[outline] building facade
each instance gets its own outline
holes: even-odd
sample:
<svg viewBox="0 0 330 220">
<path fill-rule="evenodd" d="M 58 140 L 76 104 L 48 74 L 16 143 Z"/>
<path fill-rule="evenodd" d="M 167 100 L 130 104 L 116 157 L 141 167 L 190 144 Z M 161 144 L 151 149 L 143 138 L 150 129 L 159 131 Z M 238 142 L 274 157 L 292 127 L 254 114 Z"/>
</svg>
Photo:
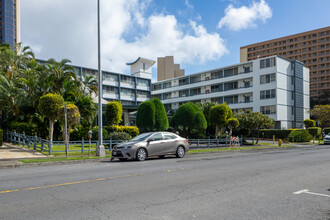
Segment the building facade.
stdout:
<svg viewBox="0 0 330 220">
<path fill-rule="evenodd" d="M 118 73 L 107 71 L 102 70 L 102 83 L 103 91 L 102 104 L 104 108 L 107 103 L 111 101 L 118 101 L 122 104 L 123 108 L 123 123 L 126 125 L 135 125 L 135 113 L 137 109 L 139 104 L 151 98 L 151 91 L 152 65 L 156 62 L 143 58 L 138 58 L 136 61 L 126 64 L 131 66 L 131 75 Z M 97 69 L 81 67 L 82 66 L 71 65 L 75 70 L 76 75 L 82 80 L 84 75 L 94 75 L 97 79 L 98 73 Z M 43 60 L 38 60 L 36 61 L 42 64 L 47 62 Z M 94 102 L 98 103 L 98 99 L 93 96 Z"/>
<path fill-rule="evenodd" d="M 4 43 L 8 44 L 13 47 L 15 44 L 20 42 L 20 0 L 0 0 L 0 11 L 1 9 L 0 18 L 0 43 Z"/>
<path fill-rule="evenodd" d="M 181 104 L 188 102 L 201 103 L 206 102 L 227 103 L 234 113 L 249 110 L 256 112 L 261 112 L 276 120 L 276 128 L 286 129 L 303 127 L 303 120 L 309 118 L 308 110 L 309 106 L 309 71 L 300 61 L 291 61 L 285 58 L 278 56 L 272 56 L 266 58 L 249 61 L 234 65 L 198 73 L 187 76 L 179 77 L 155 83 L 152 86 L 152 97 L 156 97 L 160 99 L 165 106 L 167 111 L 178 109 Z"/>
<path fill-rule="evenodd" d="M 180 69 L 180 64 L 174 64 L 174 57 L 172 56 L 164 56 L 166 57 L 161 57 L 157 58 L 157 81 L 160 81 L 177 77 L 183 76 L 185 75 L 185 71 L 184 69 Z"/>
<path fill-rule="evenodd" d="M 293 59 L 298 60 L 303 63 L 306 67 L 310 69 L 310 95 L 312 98 L 316 98 L 324 94 L 324 92 L 330 90 L 330 26 L 323 28 L 301 33 L 266 41 L 245 46 L 240 48 L 240 61 L 244 62 L 256 59 L 273 55 L 280 55 L 289 59 Z"/>
</svg>

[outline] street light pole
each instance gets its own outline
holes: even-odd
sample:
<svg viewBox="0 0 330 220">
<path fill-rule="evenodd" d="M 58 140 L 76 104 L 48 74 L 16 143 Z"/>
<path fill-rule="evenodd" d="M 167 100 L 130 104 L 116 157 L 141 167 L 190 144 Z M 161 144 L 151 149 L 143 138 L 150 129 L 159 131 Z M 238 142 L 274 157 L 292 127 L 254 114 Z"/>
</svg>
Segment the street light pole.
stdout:
<svg viewBox="0 0 330 220">
<path fill-rule="evenodd" d="M 98 145 L 96 151 L 96 156 L 105 157 L 105 149 L 103 145 L 102 124 L 102 98 L 103 94 L 102 81 L 101 62 L 101 56 L 100 37 L 100 0 L 97 0 L 97 15 L 98 23 L 97 21 L 98 31 L 98 120 Z"/>
</svg>

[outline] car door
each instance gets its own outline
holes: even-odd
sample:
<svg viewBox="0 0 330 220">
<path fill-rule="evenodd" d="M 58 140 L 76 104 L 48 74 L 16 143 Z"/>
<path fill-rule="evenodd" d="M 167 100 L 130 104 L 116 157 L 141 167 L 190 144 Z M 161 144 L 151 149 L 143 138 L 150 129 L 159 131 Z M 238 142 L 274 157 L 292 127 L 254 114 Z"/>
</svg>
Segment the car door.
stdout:
<svg viewBox="0 0 330 220">
<path fill-rule="evenodd" d="M 147 147 L 148 149 L 148 156 L 161 155 L 163 151 L 163 138 L 162 133 L 156 133 L 154 134 L 147 139 L 149 139 Z"/>
<path fill-rule="evenodd" d="M 178 144 L 177 136 L 173 134 L 169 133 L 163 133 L 164 145 L 163 143 L 164 147 L 163 146 L 164 150 L 164 153 L 167 154 L 172 153 L 176 153 L 176 151 Z"/>
</svg>

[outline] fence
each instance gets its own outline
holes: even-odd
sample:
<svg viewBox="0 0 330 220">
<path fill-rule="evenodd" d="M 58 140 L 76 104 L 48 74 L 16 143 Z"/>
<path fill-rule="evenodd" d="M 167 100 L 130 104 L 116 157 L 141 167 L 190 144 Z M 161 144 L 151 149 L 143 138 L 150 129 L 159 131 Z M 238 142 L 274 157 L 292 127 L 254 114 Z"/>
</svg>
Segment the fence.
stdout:
<svg viewBox="0 0 330 220">
<path fill-rule="evenodd" d="M 66 142 L 64 141 L 51 141 L 43 139 L 36 136 L 31 136 L 14 132 L 7 131 L 6 137 L 8 142 L 19 145 L 26 146 L 35 150 L 39 150 L 42 152 L 48 152 L 49 155 L 52 155 L 54 153 L 66 153 L 65 149 L 60 151 L 56 146 L 65 146 Z M 204 148 L 210 148 L 229 147 L 232 143 L 229 138 L 225 138 L 221 139 L 189 139 L 190 149 Z M 70 141 L 69 146 L 77 146 L 81 149 L 72 149 L 72 147 L 68 149 L 68 152 L 80 152 L 83 154 L 89 151 L 89 145 L 94 146 L 98 146 L 98 141 L 91 141 L 82 139 L 81 141 Z M 113 146 L 120 143 L 124 142 L 124 140 L 114 140 L 110 139 L 105 141 L 104 139 L 103 144 L 108 151 L 112 151 Z M 97 148 L 91 148 L 91 152 L 95 152 Z M 238 145 L 242 145 L 242 138 L 239 143 L 237 142 Z"/>
<path fill-rule="evenodd" d="M 64 141 L 51 141 L 40 138 L 36 136 L 31 136 L 14 132 L 7 131 L 7 137 L 8 142 L 19 145 L 21 145 L 24 147 L 32 148 L 35 150 L 39 150 L 42 152 L 48 152 L 49 155 L 52 155 L 52 153 L 66 153 L 65 148 L 64 150 L 60 150 L 55 146 L 65 146 L 66 142 Z M 89 145 L 93 146 L 97 146 L 98 145 L 98 141 L 94 141 L 94 140 L 91 141 L 82 139 L 81 141 L 71 141 L 69 142 L 69 146 L 74 146 L 78 145 L 80 149 L 68 149 L 68 152 L 80 152 L 83 154 L 89 151 Z M 122 140 L 114 140 L 110 139 L 108 140 L 104 140 L 103 142 L 103 146 L 104 144 L 106 150 L 112 151 L 113 146 L 120 143 L 125 142 Z M 92 148 L 91 147 L 90 152 L 95 152 L 97 148 Z"/>
</svg>

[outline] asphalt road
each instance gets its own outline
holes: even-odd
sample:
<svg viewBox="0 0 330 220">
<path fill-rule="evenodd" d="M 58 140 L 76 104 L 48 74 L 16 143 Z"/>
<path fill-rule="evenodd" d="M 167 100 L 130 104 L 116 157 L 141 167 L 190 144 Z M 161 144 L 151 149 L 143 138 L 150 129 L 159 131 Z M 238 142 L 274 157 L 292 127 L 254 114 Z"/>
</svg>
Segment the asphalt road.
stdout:
<svg viewBox="0 0 330 220">
<path fill-rule="evenodd" d="M 0 169 L 0 219 L 142 219 L 309 219 L 330 219 L 330 146 L 308 146 L 297 148 L 234 152 L 211 154 L 190 155 L 182 159 L 171 158 L 159 159 L 152 159 L 142 162 L 109 162 L 12 169 Z"/>
</svg>

